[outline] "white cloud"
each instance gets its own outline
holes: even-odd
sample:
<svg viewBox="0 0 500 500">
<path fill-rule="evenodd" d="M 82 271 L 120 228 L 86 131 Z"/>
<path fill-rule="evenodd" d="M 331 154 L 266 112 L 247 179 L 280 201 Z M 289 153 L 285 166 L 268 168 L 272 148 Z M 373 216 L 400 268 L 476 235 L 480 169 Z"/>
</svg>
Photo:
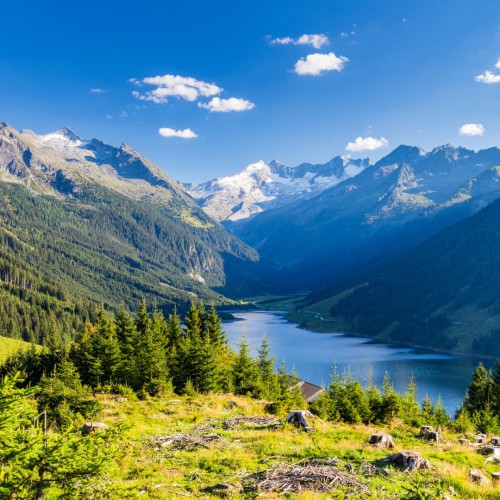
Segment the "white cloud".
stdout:
<svg viewBox="0 0 500 500">
<path fill-rule="evenodd" d="M 317 76 L 328 71 L 342 71 L 344 64 L 349 60 L 343 56 L 338 57 L 332 52 L 326 54 L 317 53 L 308 55 L 308 56 L 299 60 L 295 63 L 294 70 L 297 75 L 310 75 Z"/>
<path fill-rule="evenodd" d="M 290 37 L 282 37 L 284 38 L 280 38 L 272 39 L 270 43 L 272 44 L 285 45 L 294 43 L 294 39 Z"/>
<path fill-rule="evenodd" d="M 108 91 L 107 89 L 97 88 L 91 88 L 89 91 L 92 93 L 97 93 L 95 94 L 104 93 Z"/>
<path fill-rule="evenodd" d="M 357 137 L 354 142 L 349 142 L 345 149 L 348 151 L 356 152 L 365 151 L 373 151 L 385 147 L 389 146 L 389 141 L 383 137 L 378 138 L 368 137 L 365 138 L 361 137 Z"/>
<path fill-rule="evenodd" d="M 497 60 L 497 61 L 495 65 L 495 68 L 500 69 L 500 58 L 498 59 Z"/>
<path fill-rule="evenodd" d="M 323 34 L 304 34 L 297 38 L 296 40 L 291 37 L 287 37 L 272 39 L 270 43 L 273 44 L 286 45 L 290 44 L 299 45 L 310 45 L 315 48 L 319 49 L 330 42 L 327 36 Z"/>
<path fill-rule="evenodd" d="M 252 110 L 256 105 L 250 101 L 244 99 L 234 98 L 222 99 L 218 97 L 214 97 L 207 103 L 198 103 L 198 106 L 201 108 L 207 109 L 212 112 L 222 112 L 243 111 Z"/>
<path fill-rule="evenodd" d="M 483 83 L 490 84 L 500 83 L 500 75 L 497 75 L 492 72 L 487 70 L 483 74 L 475 76 L 475 81 Z M 497 64 L 498 66 L 498 61 Z"/>
<path fill-rule="evenodd" d="M 180 138 L 189 139 L 197 138 L 199 136 L 189 128 L 182 130 L 177 130 L 169 127 L 159 128 L 159 134 L 163 137 L 176 137 Z"/>
<path fill-rule="evenodd" d="M 483 136 L 485 132 L 485 127 L 481 124 L 471 123 L 470 123 L 462 125 L 459 129 L 459 134 L 463 136 Z"/>
<path fill-rule="evenodd" d="M 223 89 L 214 84 L 205 82 L 191 77 L 185 77 L 177 75 L 168 75 L 148 77 L 141 80 L 131 79 L 130 81 L 138 86 L 149 85 L 157 87 L 150 91 L 143 93 L 136 91 L 131 92 L 137 99 L 155 102 L 161 104 L 168 102 L 168 97 L 178 97 L 192 102 L 196 100 L 200 97 L 209 97 L 217 95 L 221 93 Z"/>
<path fill-rule="evenodd" d="M 295 42 L 296 45 L 310 45 L 315 48 L 319 49 L 323 46 L 329 43 L 328 37 L 322 34 L 304 34 L 299 37 Z"/>
</svg>

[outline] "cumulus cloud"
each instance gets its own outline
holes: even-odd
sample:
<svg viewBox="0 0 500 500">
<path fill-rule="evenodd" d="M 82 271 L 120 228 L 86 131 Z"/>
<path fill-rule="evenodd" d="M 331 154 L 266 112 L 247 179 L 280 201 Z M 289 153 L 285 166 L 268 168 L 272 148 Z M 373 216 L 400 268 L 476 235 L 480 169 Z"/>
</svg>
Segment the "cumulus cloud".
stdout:
<svg viewBox="0 0 500 500">
<path fill-rule="evenodd" d="M 290 37 L 276 38 L 271 40 L 270 44 L 286 45 L 290 44 L 299 45 L 310 45 L 315 48 L 319 49 L 330 42 L 327 36 L 323 34 L 304 34 L 296 39 Z"/>
<path fill-rule="evenodd" d="M 191 139 L 196 138 L 199 136 L 189 128 L 182 130 L 177 130 L 169 127 L 159 128 L 159 135 L 166 137 L 176 137 L 186 139 Z"/>
<path fill-rule="evenodd" d="M 496 63 L 495 66 L 496 69 L 500 69 L 500 58 L 498 58 Z"/>
<path fill-rule="evenodd" d="M 489 84 L 491 84 L 500 83 L 500 75 L 495 74 L 492 72 L 488 70 L 485 71 L 485 72 L 475 77 L 475 81 L 482 83 Z M 496 67 L 499 68 L 499 63 L 498 61 Z"/>
<path fill-rule="evenodd" d="M 129 81 L 139 86 L 148 85 L 156 87 L 153 90 L 142 93 L 138 91 L 133 91 L 133 95 L 138 99 L 163 104 L 167 102 L 169 97 L 178 97 L 192 102 L 201 97 L 210 97 L 220 94 L 224 89 L 214 84 L 205 82 L 191 77 L 185 77 L 177 75 L 168 75 L 148 77 L 141 80 L 133 79 Z"/>
<path fill-rule="evenodd" d="M 367 137 L 365 138 L 361 137 L 357 137 L 353 142 L 349 142 L 345 149 L 348 151 L 356 152 L 365 151 L 373 151 L 385 147 L 389 146 L 389 141 L 383 137 L 380 137 L 379 139 L 372 137 Z"/>
<path fill-rule="evenodd" d="M 245 111 L 250 110 L 254 108 L 255 104 L 250 101 L 243 99 L 238 98 L 234 98 L 222 99 L 218 97 L 214 97 L 207 103 L 197 103 L 200 108 L 208 109 L 211 112 L 222 112 Z"/>
<path fill-rule="evenodd" d="M 462 125 L 459 129 L 459 134 L 463 136 L 483 136 L 485 132 L 485 128 L 482 124 L 472 123 Z"/>
<path fill-rule="evenodd" d="M 299 75 L 309 75 L 318 76 L 328 71 L 341 71 L 348 60 L 346 57 L 342 56 L 338 57 L 332 52 L 326 54 L 318 53 L 311 54 L 297 61 L 294 67 L 294 72 Z"/>
</svg>

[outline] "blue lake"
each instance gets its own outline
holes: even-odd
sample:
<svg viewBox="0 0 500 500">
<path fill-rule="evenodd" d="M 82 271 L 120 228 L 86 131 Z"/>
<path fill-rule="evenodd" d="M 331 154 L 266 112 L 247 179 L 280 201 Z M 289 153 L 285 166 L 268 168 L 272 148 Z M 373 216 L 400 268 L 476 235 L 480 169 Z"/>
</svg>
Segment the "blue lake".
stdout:
<svg viewBox="0 0 500 500">
<path fill-rule="evenodd" d="M 368 381 L 371 375 L 374 383 L 380 386 L 387 370 L 396 390 L 404 392 L 412 375 L 418 387 L 418 396 L 421 401 L 427 393 L 434 402 L 440 397 L 447 411 L 453 414 L 463 399 L 472 374 L 479 361 L 475 358 L 442 354 L 431 351 L 380 343 L 366 338 L 352 337 L 334 333 L 317 333 L 298 328 L 298 326 L 285 320 L 284 313 L 261 311 L 233 312 L 238 321 L 224 321 L 224 328 L 231 345 L 237 346 L 244 333 L 251 346 L 252 352 L 256 354 L 265 333 L 269 338 L 273 354 L 277 359 L 278 365 L 284 359 L 289 370 L 296 369 L 299 378 L 320 385 L 328 385 L 334 364 L 339 373 L 348 372 L 365 385 Z"/>
</svg>

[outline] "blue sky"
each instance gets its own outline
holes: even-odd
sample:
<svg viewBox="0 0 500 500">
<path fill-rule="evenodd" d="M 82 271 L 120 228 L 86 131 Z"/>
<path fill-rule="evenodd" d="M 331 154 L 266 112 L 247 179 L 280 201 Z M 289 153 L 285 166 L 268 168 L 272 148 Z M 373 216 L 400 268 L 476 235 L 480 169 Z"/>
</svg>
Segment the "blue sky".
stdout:
<svg viewBox="0 0 500 500">
<path fill-rule="evenodd" d="M 338 154 L 379 158 L 401 143 L 422 146 L 425 150 L 447 142 L 476 149 L 500 145 L 500 68 L 495 67 L 500 57 L 500 1 L 425 0 L 361 1 L 352 0 L 222 1 L 105 1 L 65 2 L 28 0 L 24 2 L 9 2 L 2 6 L 2 49 L 0 53 L 0 121 L 46 134 L 67 124 L 84 138 L 97 137 L 112 144 L 128 143 L 157 163 L 174 179 L 197 182 L 231 173 L 254 161 L 275 159 L 292 166 L 304 161 L 323 162 Z M 172 129 L 191 138 L 161 136 L 159 129 Z M 143 80 L 167 75 L 182 77 L 156 80 L 156 87 Z M 349 151 L 347 145 L 362 137 Z M 369 152 L 361 148 L 381 146 Z M 300 37 L 314 34 L 325 38 Z M 219 112 L 240 107 L 245 110 Z"/>
</svg>

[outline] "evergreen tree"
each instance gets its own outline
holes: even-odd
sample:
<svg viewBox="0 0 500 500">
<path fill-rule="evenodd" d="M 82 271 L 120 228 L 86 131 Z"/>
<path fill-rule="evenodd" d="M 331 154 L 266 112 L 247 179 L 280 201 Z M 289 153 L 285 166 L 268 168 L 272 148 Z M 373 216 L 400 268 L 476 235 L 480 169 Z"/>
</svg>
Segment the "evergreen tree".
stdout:
<svg viewBox="0 0 500 500">
<path fill-rule="evenodd" d="M 116 316 L 115 323 L 116 336 L 121 350 L 121 355 L 122 361 L 119 367 L 117 375 L 118 380 L 123 384 L 135 389 L 139 388 L 136 360 L 136 355 L 135 351 L 138 344 L 138 334 L 133 319 L 129 313 L 122 307 Z"/>
<path fill-rule="evenodd" d="M 182 336 L 181 319 L 177 313 L 177 309 L 174 307 L 174 312 L 168 316 L 167 325 L 167 332 L 168 346 L 170 349 L 174 347 L 178 346 Z"/>
<path fill-rule="evenodd" d="M 244 335 L 240 342 L 239 351 L 233 367 L 233 376 L 234 392 L 237 394 L 257 396 L 259 392 L 259 371 L 257 363 L 251 358 L 249 350 L 249 345 Z"/>
<path fill-rule="evenodd" d="M 417 399 L 417 387 L 412 374 L 408 386 L 403 398 L 401 410 L 401 417 L 405 423 L 415 426 L 419 425 L 421 419 L 420 416 L 420 406 Z"/>
<path fill-rule="evenodd" d="M 267 336 L 265 334 L 262 339 L 261 346 L 258 352 L 258 361 L 262 391 L 262 397 L 268 399 L 276 398 L 278 390 L 276 373 L 274 367 L 276 357 L 270 357 L 271 350 L 269 341 Z"/>
<path fill-rule="evenodd" d="M 491 372 L 488 372 L 482 363 L 479 363 L 472 377 L 471 383 L 467 391 L 465 400 L 463 404 L 464 408 L 471 416 L 484 409 L 486 404 L 492 404 L 492 394 L 493 384 Z"/>
</svg>

